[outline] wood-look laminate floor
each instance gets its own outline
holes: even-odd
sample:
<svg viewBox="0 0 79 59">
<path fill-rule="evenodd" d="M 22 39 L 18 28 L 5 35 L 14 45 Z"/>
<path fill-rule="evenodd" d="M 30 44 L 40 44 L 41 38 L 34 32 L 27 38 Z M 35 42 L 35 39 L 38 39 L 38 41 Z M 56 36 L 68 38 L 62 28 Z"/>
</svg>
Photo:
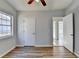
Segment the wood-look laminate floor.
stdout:
<svg viewBox="0 0 79 59">
<path fill-rule="evenodd" d="M 3 57 L 4 58 L 76 58 L 76 56 L 63 47 L 59 47 L 47 48 L 43 48 L 29 47 L 20 47 L 22 48 L 19 47 L 17 48 L 16 48 L 12 51 Z"/>
</svg>

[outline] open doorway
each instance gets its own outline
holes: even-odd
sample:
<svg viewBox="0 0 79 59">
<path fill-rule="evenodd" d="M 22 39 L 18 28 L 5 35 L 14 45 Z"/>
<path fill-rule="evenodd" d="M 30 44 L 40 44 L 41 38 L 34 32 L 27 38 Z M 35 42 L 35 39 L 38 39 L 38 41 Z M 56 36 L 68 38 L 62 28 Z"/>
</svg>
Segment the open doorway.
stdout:
<svg viewBox="0 0 79 59">
<path fill-rule="evenodd" d="M 53 17 L 53 46 L 63 46 L 63 18 L 61 17 Z"/>
<path fill-rule="evenodd" d="M 69 14 L 67 16 L 63 17 L 53 17 L 53 46 L 63 46 L 69 50 L 69 51 L 73 52 L 75 49 L 75 47 L 74 42 L 75 44 L 74 40 L 75 42 L 74 36 L 75 38 L 74 31 L 75 33 L 74 28 L 75 28 L 74 25 L 74 21 L 73 21 L 74 19 L 73 15 L 74 17 L 73 13 Z"/>
</svg>

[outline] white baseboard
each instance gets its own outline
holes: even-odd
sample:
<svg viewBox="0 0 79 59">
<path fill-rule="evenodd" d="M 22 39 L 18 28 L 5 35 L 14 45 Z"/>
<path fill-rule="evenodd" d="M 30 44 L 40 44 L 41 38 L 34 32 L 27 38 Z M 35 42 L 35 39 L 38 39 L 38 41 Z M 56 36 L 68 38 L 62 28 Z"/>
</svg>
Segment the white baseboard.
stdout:
<svg viewBox="0 0 79 59">
<path fill-rule="evenodd" d="M 53 47 L 53 45 L 36 45 L 33 47 Z M 15 47 L 24 47 L 24 45 L 18 45 Z M 32 44 L 31 46 L 33 46 Z"/>
<path fill-rule="evenodd" d="M 74 53 L 79 59 L 79 54 L 78 54 L 74 52 Z"/>
<path fill-rule="evenodd" d="M 35 45 L 35 47 L 53 47 L 53 45 Z"/>
<path fill-rule="evenodd" d="M 24 47 L 24 45 L 16 45 L 16 47 Z"/>
<path fill-rule="evenodd" d="M 16 47 L 25 47 L 24 45 L 16 45 Z M 29 45 L 25 46 L 28 47 L 33 46 L 35 45 Z"/>
<path fill-rule="evenodd" d="M 7 51 L 1 55 L 0 54 L 0 58 L 1 58 L 7 54 L 11 51 L 17 47 L 13 47 Z"/>
</svg>

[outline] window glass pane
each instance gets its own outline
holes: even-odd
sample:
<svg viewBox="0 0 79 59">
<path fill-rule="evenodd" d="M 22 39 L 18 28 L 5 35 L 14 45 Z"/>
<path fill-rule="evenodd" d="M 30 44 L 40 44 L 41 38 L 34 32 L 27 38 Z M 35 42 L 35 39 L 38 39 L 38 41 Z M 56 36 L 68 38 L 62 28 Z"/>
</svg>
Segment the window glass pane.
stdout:
<svg viewBox="0 0 79 59">
<path fill-rule="evenodd" d="M 2 15 L 0 12 L 0 19 Z"/>
<path fill-rule="evenodd" d="M 0 25 L 1 23 L 1 18 L 0 20 Z"/>
<path fill-rule="evenodd" d="M 2 20 L 2 24 L 5 25 L 6 25 L 6 20 Z"/>
<path fill-rule="evenodd" d="M 11 26 L 8 26 L 7 28 L 8 32 L 11 32 Z"/>
<path fill-rule="evenodd" d="M 10 21 L 6 21 L 6 25 L 11 25 L 11 22 Z"/>
<path fill-rule="evenodd" d="M 9 16 L 7 16 L 7 20 L 10 21 L 11 17 Z"/>
<path fill-rule="evenodd" d="M 11 29 L 10 26 L 7 26 L 7 30 L 10 30 Z"/>
<path fill-rule="evenodd" d="M 2 32 L 2 26 L 0 26 L 0 35 Z"/>
<path fill-rule="evenodd" d="M 3 33 L 6 33 L 6 29 L 7 31 L 6 26 L 2 26 L 3 30 Z"/>
</svg>

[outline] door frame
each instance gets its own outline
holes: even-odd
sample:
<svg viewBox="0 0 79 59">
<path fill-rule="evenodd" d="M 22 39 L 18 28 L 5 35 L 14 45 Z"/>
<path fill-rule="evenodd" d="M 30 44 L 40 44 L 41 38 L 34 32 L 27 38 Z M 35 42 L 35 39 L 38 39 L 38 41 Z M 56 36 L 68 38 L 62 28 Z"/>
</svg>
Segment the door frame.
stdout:
<svg viewBox="0 0 79 59">
<path fill-rule="evenodd" d="M 72 12 L 73 16 L 73 52 L 75 52 L 75 14 L 73 13 Z M 53 16 L 52 18 L 52 27 L 53 27 Z M 53 28 L 52 28 L 52 32 L 53 32 Z M 52 33 L 52 38 L 53 36 L 53 35 Z M 51 39 L 53 40 L 53 38 Z"/>
<path fill-rule="evenodd" d="M 57 18 L 56 22 L 57 20 L 57 22 L 62 21 L 63 21 L 63 17 L 52 17 L 52 39 L 54 42 L 53 35 L 53 21 Z M 57 38 L 58 39 L 59 38 L 59 34 L 57 34 Z M 57 33 L 59 32 L 58 28 L 57 30 Z M 53 46 L 54 46 L 54 45 L 53 44 Z"/>
<path fill-rule="evenodd" d="M 75 14 L 73 13 L 72 12 L 73 16 L 73 52 L 75 52 Z"/>
</svg>

